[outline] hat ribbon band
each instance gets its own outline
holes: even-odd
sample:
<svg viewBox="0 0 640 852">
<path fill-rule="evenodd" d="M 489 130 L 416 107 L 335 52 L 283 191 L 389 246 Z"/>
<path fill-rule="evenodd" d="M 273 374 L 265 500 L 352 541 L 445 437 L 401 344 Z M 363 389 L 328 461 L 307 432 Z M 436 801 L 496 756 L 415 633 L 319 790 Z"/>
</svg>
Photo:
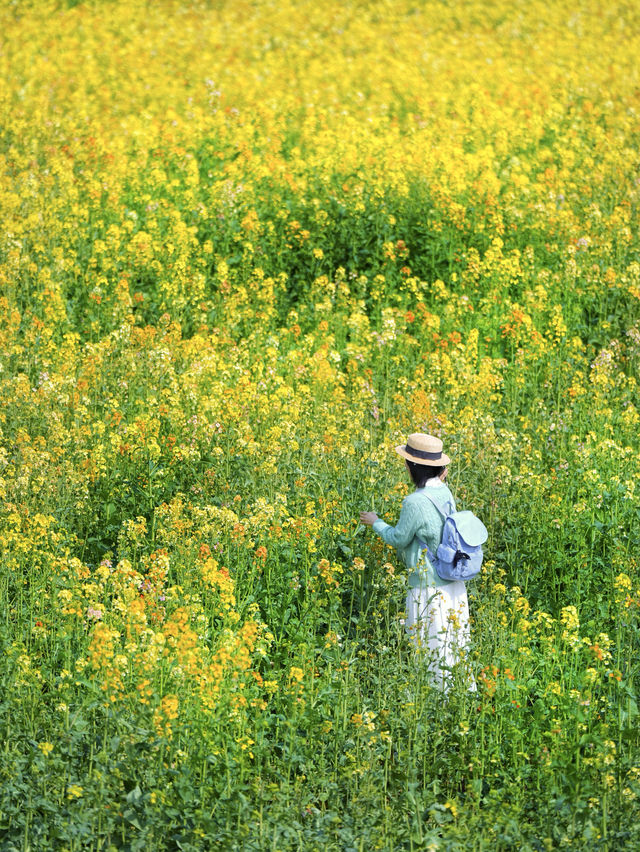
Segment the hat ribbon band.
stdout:
<svg viewBox="0 0 640 852">
<path fill-rule="evenodd" d="M 442 456 L 442 452 L 429 452 L 416 449 L 407 444 L 405 447 L 405 451 L 417 457 L 427 460 L 439 460 Z"/>
</svg>

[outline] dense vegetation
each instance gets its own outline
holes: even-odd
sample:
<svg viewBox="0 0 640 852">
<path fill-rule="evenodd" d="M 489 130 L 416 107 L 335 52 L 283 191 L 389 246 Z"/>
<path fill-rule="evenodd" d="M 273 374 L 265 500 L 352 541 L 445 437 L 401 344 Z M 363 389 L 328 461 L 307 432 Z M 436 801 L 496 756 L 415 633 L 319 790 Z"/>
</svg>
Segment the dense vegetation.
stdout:
<svg viewBox="0 0 640 852">
<path fill-rule="evenodd" d="M 0 8 L 0 211 L 0 733 L 0 843 L 5 850 L 280 850 L 637 849 L 640 844 L 639 655 L 638 367 L 640 363 L 639 96 L 640 13 L 633 3 L 400 0 L 396 2 L 114 2 L 4 2 Z M 406 575 L 392 551 L 356 521 L 369 508 L 393 523 L 409 484 L 393 446 L 415 430 L 440 435 L 452 460 L 449 481 L 460 505 L 475 510 L 491 532 L 482 577 L 469 585 L 477 695 L 458 684 L 446 698 L 432 688 L 402 629 Z"/>
</svg>

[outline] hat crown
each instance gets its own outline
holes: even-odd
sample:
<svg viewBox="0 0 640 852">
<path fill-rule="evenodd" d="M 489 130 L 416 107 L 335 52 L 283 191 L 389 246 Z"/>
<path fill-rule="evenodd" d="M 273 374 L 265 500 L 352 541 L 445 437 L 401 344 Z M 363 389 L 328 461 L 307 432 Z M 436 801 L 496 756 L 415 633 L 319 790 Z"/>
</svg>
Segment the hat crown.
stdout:
<svg viewBox="0 0 640 852">
<path fill-rule="evenodd" d="M 408 449 L 413 449 L 425 452 L 442 454 L 443 444 L 442 440 L 434 436 L 422 433 L 414 433 L 408 436 L 406 445 Z"/>
</svg>

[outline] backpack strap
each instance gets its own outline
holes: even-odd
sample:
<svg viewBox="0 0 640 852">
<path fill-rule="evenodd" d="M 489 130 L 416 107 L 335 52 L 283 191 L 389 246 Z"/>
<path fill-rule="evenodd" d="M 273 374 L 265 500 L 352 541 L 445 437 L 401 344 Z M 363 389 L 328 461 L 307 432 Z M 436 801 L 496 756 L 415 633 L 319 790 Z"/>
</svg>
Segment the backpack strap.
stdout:
<svg viewBox="0 0 640 852">
<path fill-rule="evenodd" d="M 437 510 L 443 519 L 445 520 L 450 516 L 446 514 L 443 510 L 433 498 L 426 494 L 422 495 L 426 497 Z"/>
<path fill-rule="evenodd" d="M 437 557 L 431 550 L 427 544 L 418 538 L 418 542 L 423 550 L 427 551 L 427 556 L 432 565 L 435 565 Z M 448 516 L 433 498 L 426 494 L 423 494 L 432 504 L 436 509 L 445 522 Z"/>
<path fill-rule="evenodd" d="M 420 538 L 416 537 L 416 539 L 422 551 L 426 551 L 427 557 L 433 566 L 434 562 L 435 564 L 436 557 L 431 550 L 431 548 L 423 541 Z"/>
</svg>

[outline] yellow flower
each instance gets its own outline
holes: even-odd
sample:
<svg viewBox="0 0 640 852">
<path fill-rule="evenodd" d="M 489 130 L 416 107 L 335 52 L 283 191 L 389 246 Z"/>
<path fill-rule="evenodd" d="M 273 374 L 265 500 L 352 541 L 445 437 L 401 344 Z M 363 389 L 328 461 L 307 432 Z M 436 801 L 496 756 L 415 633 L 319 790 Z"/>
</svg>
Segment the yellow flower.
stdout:
<svg viewBox="0 0 640 852">
<path fill-rule="evenodd" d="M 303 670 L 300 668 L 295 666 L 291 666 L 289 673 L 289 679 L 290 681 L 299 683 L 303 680 L 304 674 Z"/>
<path fill-rule="evenodd" d="M 41 742 L 38 747 L 46 757 L 53 751 L 54 747 L 50 742 Z"/>
<path fill-rule="evenodd" d="M 616 602 L 620 603 L 626 600 L 632 589 L 632 582 L 629 576 L 625 573 L 619 573 L 614 580 L 615 598 Z"/>
<path fill-rule="evenodd" d="M 457 805 L 454 801 L 450 800 L 445 803 L 445 807 L 450 811 L 454 819 L 457 819 L 458 813 L 458 809 Z"/>
<path fill-rule="evenodd" d="M 329 649 L 339 644 L 339 636 L 333 631 L 329 631 L 325 636 L 325 643 L 324 645 L 325 649 Z"/>
<path fill-rule="evenodd" d="M 572 605 L 564 607 L 561 611 L 561 616 L 560 618 L 561 622 L 566 628 L 568 632 L 572 633 L 576 632 L 579 627 L 579 621 L 576 607 Z"/>
<path fill-rule="evenodd" d="M 597 670 L 594 668 L 590 667 L 586 669 L 585 678 L 589 684 L 593 684 L 597 681 L 599 676 Z"/>
</svg>

